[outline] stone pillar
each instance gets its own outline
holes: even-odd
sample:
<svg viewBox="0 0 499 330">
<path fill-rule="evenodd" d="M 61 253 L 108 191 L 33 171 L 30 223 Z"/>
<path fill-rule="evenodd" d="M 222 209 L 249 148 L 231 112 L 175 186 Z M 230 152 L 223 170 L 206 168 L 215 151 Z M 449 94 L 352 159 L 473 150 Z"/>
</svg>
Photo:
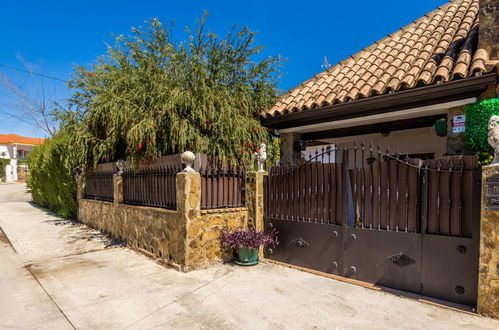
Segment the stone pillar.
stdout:
<svg viewBox="0 0 499 330">
<path fill-rule="evenodd" d="M 478 40 L 478 49 L 484 49 L 489 55 L 489 60 L 499 60 L 499 5 L 497 0 L 479 0 L 479 23 L 480 21 Z"/>
<path fill-rule="evenodd" d="M 79 202 L 79 200 L 83 198 L 84 192 L 84 177 L 81 173 L 80 175 L 77 175 L 76 181 L 77 179 L 76 196 L 77 202 Z"/>
<path fill-rule="evenodd" d="M 122 175 L 115 173 L 113 176 L 113 182 L 114 192 L 113 196 L 114 196 L 113 200 L 114 204 L 121 204 L 123 201 L 123 179 Z"/>
<path fill-rule="evenodd" d="M 301 158 L 300 134 L 295 132 L 289 132 L 285 133 L 280 133 L 280 151 L 281 149 L 280 162 L 282 164 L 297 164 L 300 162 Z"/>
<path fill-rule="evenodd" d="M 246 205 L 248 212 L 248 227 L 253 228 L 260 231 L 264 230 L 263 213 L 264 215 L 264 198 L 263 183 L 264 177 L 268 174 L 265 172 L 260 172 L 252 171 L 247 173 L 246 184 Z"/>
<path fill-rule="evenodd" d="M 199 173 L 193 171 L 191 172 L 181 172 L 176 175 L 176 198 L 177 210 L 181 219 L 182 228 L 180 231 L 180 237 L 184 237 L 184 242 L 179 242 L 179 247 L 184 249 L 179 253 L 184 256 L 184 260 L 178 261 L 181 265 L 181 271 L 188 271 L 195 267 L 195 260 L 192 260 L 189 251 L 189 245 L 194 238 L 188 236 L 190 227 L 195 224 L 201 215 L 201 178 Z"/>
<path fill-rule="evenodd" d="M 481 214 L 480 237 L 480 250 L 479 269 L 478 292 L 478 299 L 477 308 L 479 313 L 490 317 L 499 318 L 499 210 L 489 210 L 486 203 L 487 195 L 487 179 L 493 176 L 499 176 L 499 164 L 484 166 L 482 169 L 482 193 Z"/>
<path fill-rule="evenodd" d="M 466 144 L 465 136 L 464 132 L 457 133 L 453 133 L 453 117 L 456 116 L 465 114 L 464 106 L 454 107 L 449 109 L 447 113 L 447 118 L 448 123 L 447 130 L 447 154 L 450 155 L 471 154 L 471 152 L 468 148 Z"/>
</svg>

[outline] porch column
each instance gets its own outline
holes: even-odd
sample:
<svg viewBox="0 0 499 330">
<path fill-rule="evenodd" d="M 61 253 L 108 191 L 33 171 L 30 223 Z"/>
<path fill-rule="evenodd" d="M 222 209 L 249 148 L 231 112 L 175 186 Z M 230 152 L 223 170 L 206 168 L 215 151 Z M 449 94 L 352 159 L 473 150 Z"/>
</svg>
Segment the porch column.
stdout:
<svg viewBox="0 0 499 330">
<path fill-rule="evenodd" d="M 472 154 L 472 153 L 467 146 L 464 131 L 453 133 L 453 125 L 454 117 L 464 115 L 465 113 L 465 106 L 457 106 L 459 107 L 450 108 L 447 113 L 447 120 L 448 124 L 447 129 L 447 154 L 449 155 Z"/>
<path fill-rule="evenodd" d="M 499 207 L 491 201 L 487 202 L 487 195 L 494 199 L 498 197 L 491 195 L 497 195 L 496 191 L 499 190 L 499 164 L 484 166 L 482 169 L 482 199 L 481 208 L 480 243 L 479 275 L 478 288 L 478 297 L 477 308 L 479 313 L 490 317 L 499 318 L 499 217 Z M 497 180 L 497 183 L 492 182 Z"/>
<path fill-rule="evenodd" d="M 297 164 L 300 162 L 301 156 L 300 138 L 300 134 L 295 132 L 280 133 L 280 151 L 281 149 L 280 162 L 282 164 Z"/>
</svg>

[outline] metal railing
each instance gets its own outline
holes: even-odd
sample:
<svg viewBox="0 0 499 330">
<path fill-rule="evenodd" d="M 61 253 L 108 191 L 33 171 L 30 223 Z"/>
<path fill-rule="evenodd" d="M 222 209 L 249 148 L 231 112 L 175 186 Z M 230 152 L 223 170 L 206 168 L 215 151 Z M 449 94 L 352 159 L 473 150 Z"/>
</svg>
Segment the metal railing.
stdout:
<svg viewBox="0 0 499 330">
<path fill-rule="evenodd" d="M 176 174 L 182 170 L 183 166 L 181 161 L 180 154 L 160 157 L 146 164 L 143 164 L 138 167 L 134 167 L 131 163 L 125 162 L 125 167 L 123 175 L 123 203 L 135 205 L 139 205 L 172 209 L 176 209 Z"/>
<path fill-rule="evenodd" d="M 201 209 L 231 208 L 242 207 L 245 205 L 245 188 L 246 168 L 242 165 L 233 165 L 219 161 L 216 157 L 203 154 L 199 156 L 199 170 L 201 177 Z"/>
<path fill-rule="evenodd" d="M 123 181 L 123 204 L 138 205 L 171 209 L 176 209 L 177 205 L 176 196 L 177 192 L 176 183 L 176 175 L 183 170 L 181 154 L 160 157 L 150 162 L 134 166 L 129 162 L 124 162 Z M 243 207 L 245 203 L 245 186 L 246 170 L 243 165 L 231 165 L 226 162 L 219 161 L 217 157 L 202 154 L 198 154 L 194 167 L 201 175 L 201 209 L 231 208 Z M 117 172 L 115 163 L 99 164 L 92 174 L 87 177 L 87 182 L 83 198 L 109 201 L 113 201 L 114 188 L 113 183 L 113 174 Z"/>
<path fill-rule="evenodd" d="M 409 154 L 392 153 L 389 149 L 361 143 L 348 148 L 338 148 L 334 145 L 325 147 L 310 154 L 304 163 L 296 165 L 283 165 L 270 168 L 269 175 L 265 180 L 265 217 L 270 218 L 321 223 L 343 224 L 351 227 L 393 231 L 424 233 L 462 237 L 470 237 L 479 206 L 480 184 L 480 168 L 476 157 L 463 155 L 448 156 L 432 160 L 413 159 Z"/>
<path fill-rule="evenodd" d="M 88 199 L 100 200 L 104 201 L 108 201 L 112 202 L 114 198 L 114 189 L 113 176 L 116 172 L 116 168 L 114 163 L 106 163 L 104 164 L 100 164 L 95 168 L 93 172 L 86 177 L 86 183 L 84 191 L 83 198 Z"/>
</svg>

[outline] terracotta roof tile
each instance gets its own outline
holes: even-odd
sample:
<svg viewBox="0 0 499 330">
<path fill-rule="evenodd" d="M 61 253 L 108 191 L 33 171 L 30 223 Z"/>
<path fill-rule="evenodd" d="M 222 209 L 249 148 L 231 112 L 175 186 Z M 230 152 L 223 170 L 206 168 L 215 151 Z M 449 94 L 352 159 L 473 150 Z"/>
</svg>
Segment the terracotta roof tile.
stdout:
<svg viewBox="0 0 499 330">
<path fill-rule="evenodd" d="M 22 144 L 35 145 L 39 145 L 44 143 L 45 139 L 41 138 L 38 138 L 26 137 L 14 134 L 0 134 L 0 143 L 3 144 L 16 144 L 14 143 Z"/>
<path fill-rule="evenodd" d="M 477 72 L 484 73 L 491 71 L 493 67 L 487 65 L 488 55 L 484 49 L 476 49 L 478 38 L 478 20 L 479 0 L 453 0 L 392 34 L 322 72 L 282 95 L 276 105 L 267 111 L 263 116 L 272 116 L 292 111 L 310 109 L 358 99 L 414 87 L 469 77 Z"/>
</svg>

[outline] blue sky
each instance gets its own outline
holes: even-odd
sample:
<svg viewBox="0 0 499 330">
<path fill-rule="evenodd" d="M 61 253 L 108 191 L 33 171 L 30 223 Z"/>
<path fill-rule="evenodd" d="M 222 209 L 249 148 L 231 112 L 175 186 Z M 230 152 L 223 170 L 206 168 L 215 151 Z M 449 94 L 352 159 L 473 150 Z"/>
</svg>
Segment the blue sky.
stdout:
<svg viewBox="0 0 499 330">
<path fill-rule="evenodd" d="M 175 20 L 175 40 L 184 40 L 185 25 L 192 26 L 195 19 L 203 16 L 203 10 L 209 10 L 207 28 L 218 34 L 224 34 L 235 24 L 246 26 L 258 32 L 257 42 L 265 46 L 264 55 L 281 55 L 287 59 L 280 86 L 283 91 L 291 88 L 324 69 L 320 67 L 325 55 L 332 65 L 415 20 L 446 2 L 445 0 L 391 1 L 292 1 L 154 1 L 150 0 L 134 1 L 123 0 L 77 1 L 33 1 L 2 0 L 0 14 L 0 64 L 21 67 L 20 56 L 34 65 L 33 70 L 64 79 L 69 79 L 74 64 L 89 65 L 106 50 L 104 42 L 112 42 L 111 34 L 127 34 L 131 27 L 143 25 L 144 21 L 156 17 L 165 23 Z M 29 136 L 44 137 L 44 133 L 25 122 L 12 117 L 0 111 L 0 133 L 16 133 Z M 15 100 L 0 85 L 0 109 L 16 116 L 20 116 Z M 0 72 L 29 88 L 33 88 L 33 79 L 29 75 L 0 67 Z M 63 83 L 48 80 L 51 92 L 55 87 L 54 99 L 63 99 L 69 94 Z"/>
</svg>

